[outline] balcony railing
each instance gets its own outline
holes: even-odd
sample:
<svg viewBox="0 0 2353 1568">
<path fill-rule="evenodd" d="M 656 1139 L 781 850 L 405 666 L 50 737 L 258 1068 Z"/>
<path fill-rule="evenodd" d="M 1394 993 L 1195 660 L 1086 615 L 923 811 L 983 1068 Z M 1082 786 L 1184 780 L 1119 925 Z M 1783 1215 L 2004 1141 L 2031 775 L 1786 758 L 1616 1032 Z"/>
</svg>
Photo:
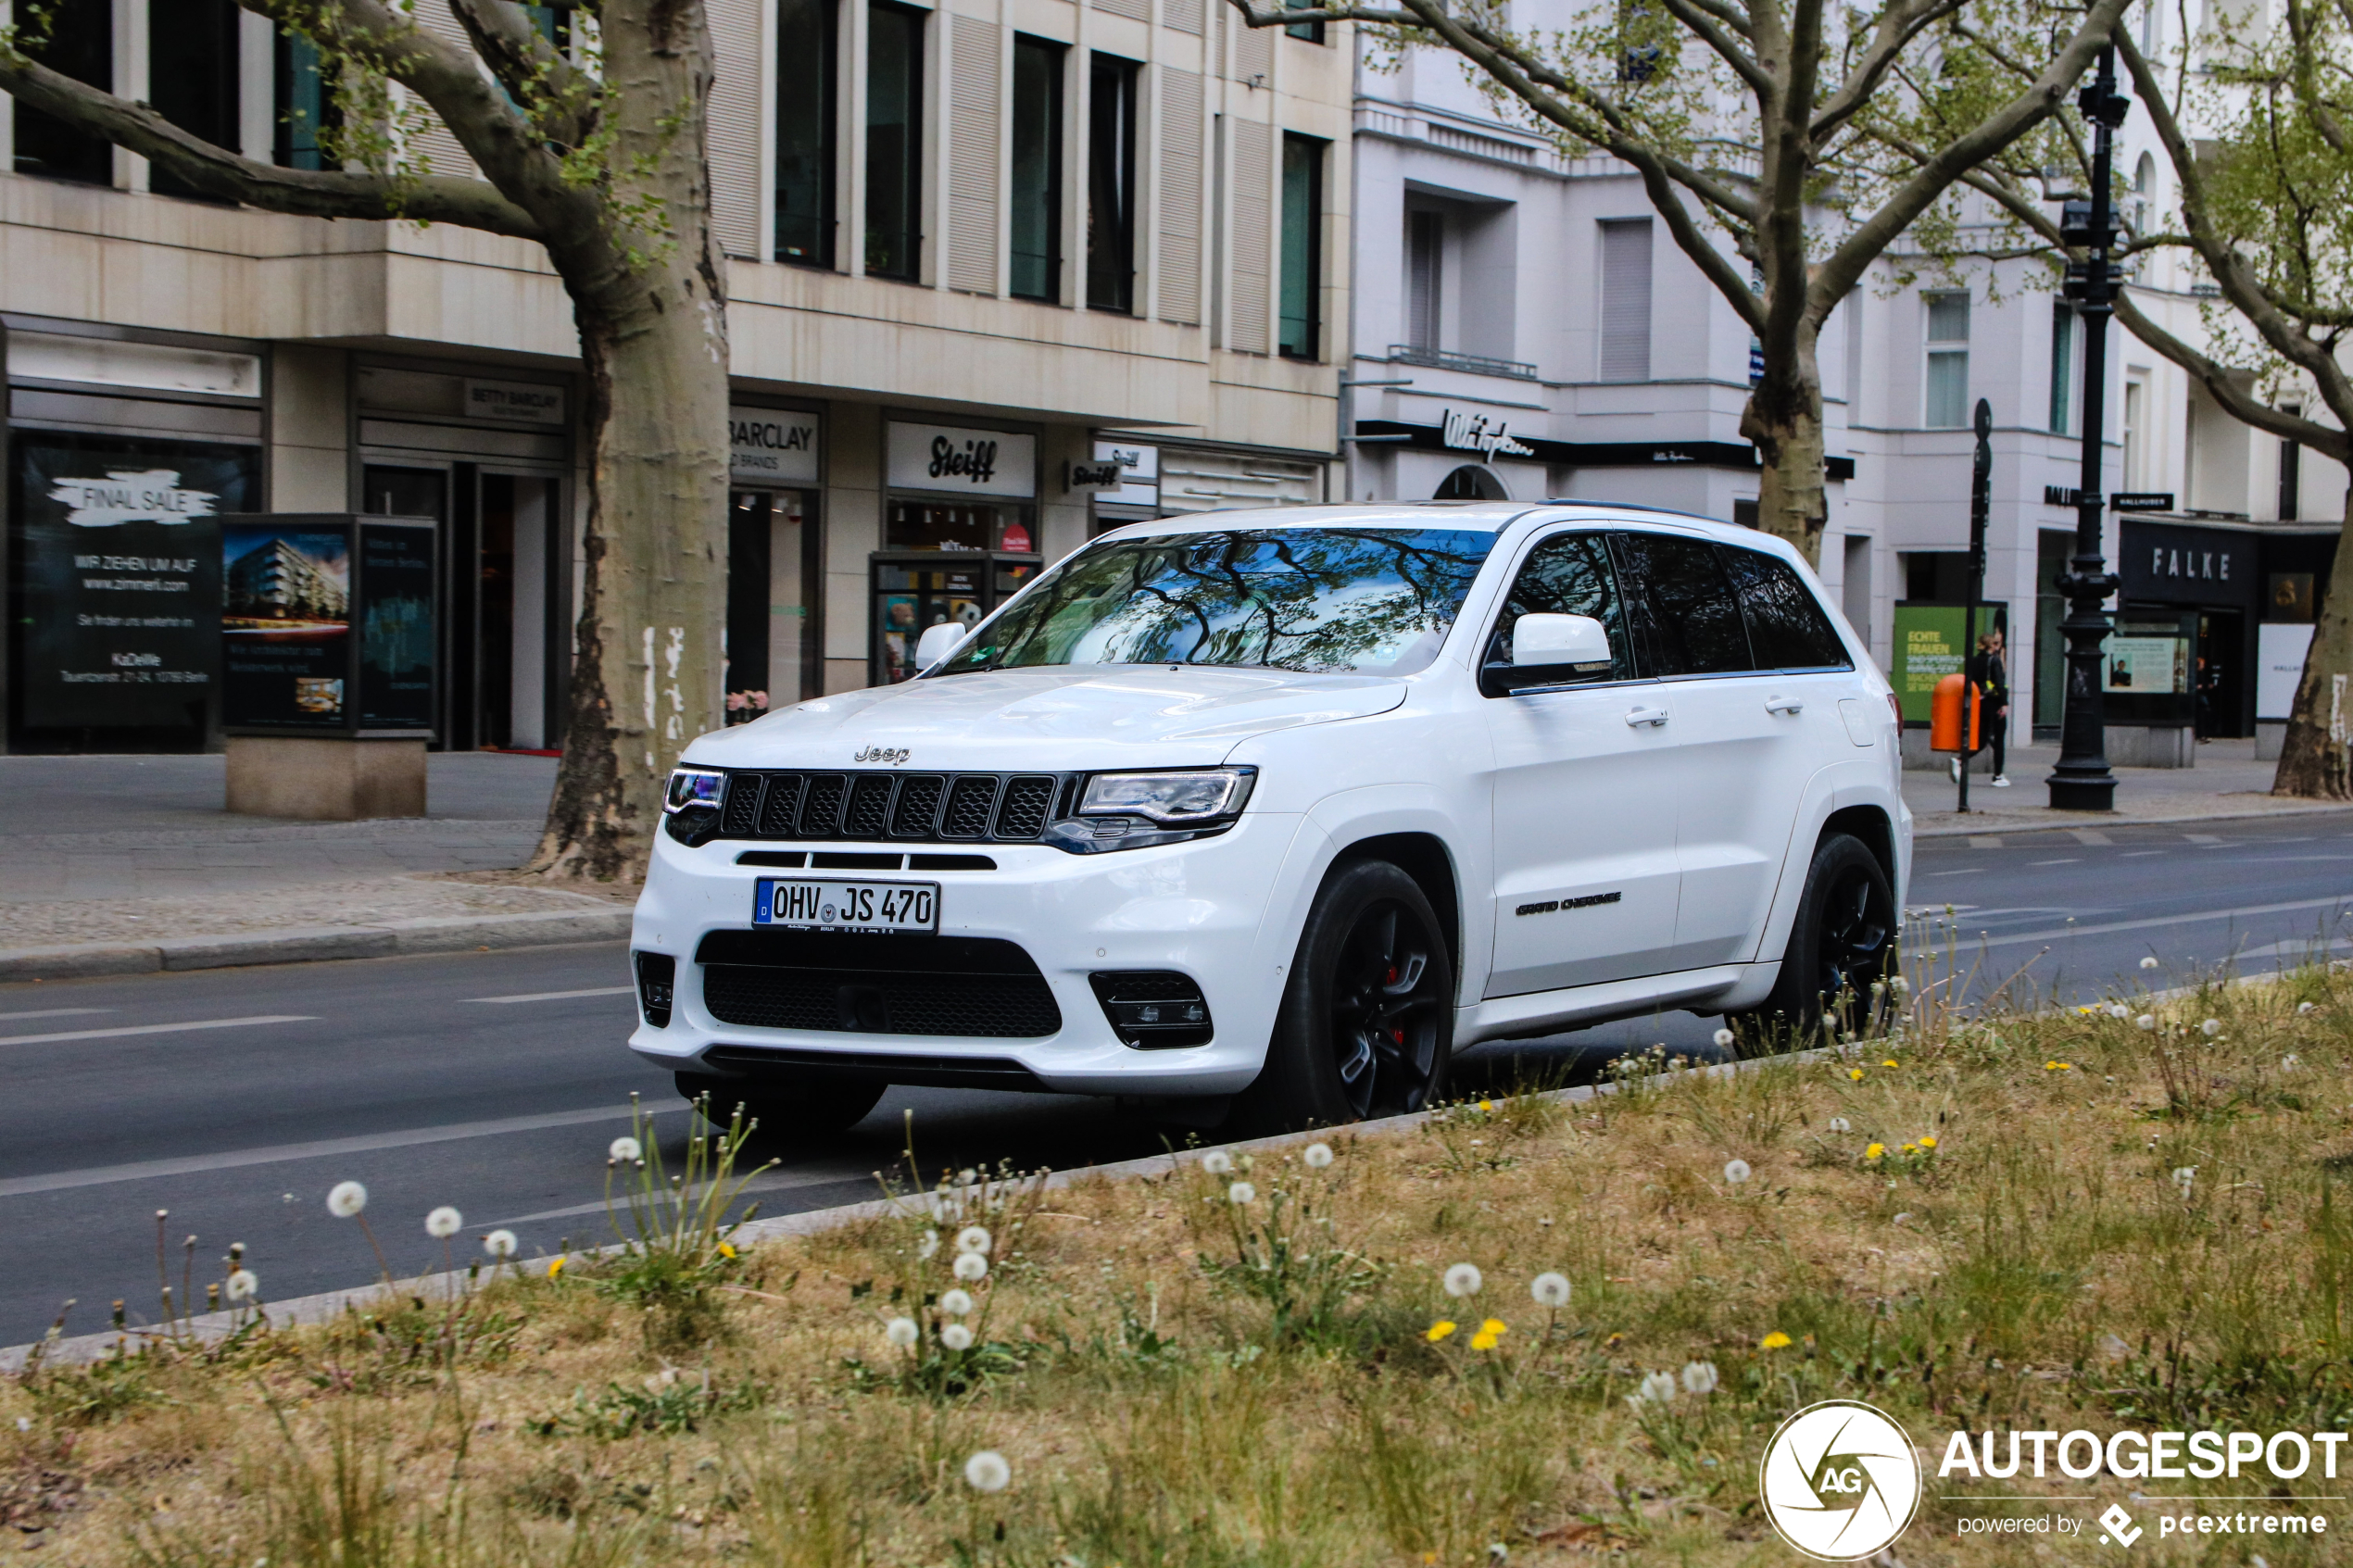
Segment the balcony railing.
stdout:
<svg viewBox="0 0 2353 1568">
<path fill-rule="evenodd" d="M 1535 364 L 1511 361 L 1480 356 L 1394 344 L 1389 347 L 1388 358 L 1390 362 L 1531 381 L 1538 379 L 1538 368 Z"/>
</svg>

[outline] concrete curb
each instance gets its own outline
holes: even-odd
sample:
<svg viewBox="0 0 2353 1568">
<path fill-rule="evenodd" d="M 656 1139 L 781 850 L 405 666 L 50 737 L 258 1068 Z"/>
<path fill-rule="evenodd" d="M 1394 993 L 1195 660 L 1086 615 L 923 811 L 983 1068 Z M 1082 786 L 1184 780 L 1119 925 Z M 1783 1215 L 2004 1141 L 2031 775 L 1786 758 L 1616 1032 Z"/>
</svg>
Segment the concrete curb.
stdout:
<svg viewBox="0 0 2353 1568">
<path fill-rule="evenodd" d="M 2353 812 L 2353 802 L 2313 801 L 2260 808 L 2184 809 L 2177 813 L 2130 814 L 2120 812 L 2070 812 L 2069 821 L 2018 821 L 2002 817 L 1997 809 L 1971 811 L 1970 816 L 1983 821 L 1952 821 L 1922 825 L 1922 814 L 1915 809 L 1914 839 L 1993 836 L 2091 829 L 2103 830 L 2196 822 L 2267 820 L 2319 814 Z"/>
<path fill-rule="evenodd" d="M 1231 1153 L 1277 1151 L 1320 1139 L 1335 1141 L 1409 1129 L 1428 1121 L 1433 1112 L 1424 1111 L 1306 1133 L 1290 1134 L 1047 1173 L 1044 1189 L 1054 1192 L 1082 1182 L 1122 1180 L 1170 1173 L 1199 1162 L 1214 1147 Z M 271 1330 L 318 1324 L 349 1311 L 365 1311 L 379 1301 L 421 1298 L 432 1304 L 468 1287 L 468 1273 L 459 1271 L 326 1292 L 263 1306 Z M 913 1193 L 898 1199 L 883 1198 L 747 1222 L 733 1233 L 736 1240 L 752 1243 L 807 1236 L 865 1221 L 924 1215 L 929 1193 Z M 88 1363 L 125 1348 L 167 1341 L 163 1332 L 151 1328 L 67 1336 L 45 1342 L 42 1360 L 50 1365 Z M 1718 1077 L 1771 1066 L 1812 1063 L 1832 1056 L 1832 1047 L 1690 1069 Z M 224 1311 L 198 1315 L 186 1325 L 186 1335 L 201 1345 L 224 1338 L 249 1318 Z M 1540 1098 L 1574 1105 L 1619 1090 L 1617 1082 L 1552 1090 Z M 0 1348 L 0 1375 L 22 1372 L 35 1344 Z M 615 1247 L 576 1249 L 566 1257 L 593 1257 L 619 1249 Z M 544 1272 L 548 1259 L 535 1259 L 520 1267 Z M 1668 1084 L 1677 1073 L 1654 1074 L 1653 1085 Z"/>
<path fill-rule="evenodd" d="M 0 950 L 0 984 L 232 967 L 502 948 L 625 939 L 630 931 L 632 909 L 614 908 L 500 915 L 416 918 L 366 925 L 291 928 L 222 936 L 193 936 L 138 946 L 100 944 Z"/>
</svg>

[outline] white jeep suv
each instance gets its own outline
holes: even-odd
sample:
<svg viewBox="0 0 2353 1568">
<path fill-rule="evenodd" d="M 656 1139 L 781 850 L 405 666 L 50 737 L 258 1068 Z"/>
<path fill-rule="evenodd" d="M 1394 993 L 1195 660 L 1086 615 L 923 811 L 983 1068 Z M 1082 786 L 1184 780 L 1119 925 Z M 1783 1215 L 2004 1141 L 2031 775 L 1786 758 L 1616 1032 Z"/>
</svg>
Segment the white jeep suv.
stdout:
<svg viewBox="0 0 2353 1568">
<path fill-rule="evenodd" d="M 1891 691 L 1796 553 L 1772 536 L 1691 517 L 1590 504 L 1302 507 L 1173 518 L 1110 532 L 1051 568 L 977 627 L 932 627 L 910 683 L 813 700 L 692 743 L 673 780 L 632 938 L 642 1014 L 631 1047 L 695 1093 L 763 1110 L 772 1127 L 845 1127 L 894 1083 L 1040 1089 L 1148 1099 L 1173 1119 L 1277 1127 L 1413 1110 L 1444 1091 L 1453 1051 L 1668 1008 L 1813 1030 L 1828 1007 L 1864 1005 L 1890 958 L 1911 852 Z"/>
</svg>

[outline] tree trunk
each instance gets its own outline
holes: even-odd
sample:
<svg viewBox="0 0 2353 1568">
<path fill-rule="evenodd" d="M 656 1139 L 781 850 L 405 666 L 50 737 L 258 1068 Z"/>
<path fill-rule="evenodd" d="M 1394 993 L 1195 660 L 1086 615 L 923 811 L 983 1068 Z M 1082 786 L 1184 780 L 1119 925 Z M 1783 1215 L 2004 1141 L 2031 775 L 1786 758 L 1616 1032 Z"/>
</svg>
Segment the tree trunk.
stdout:
<svg viewBox="0 0 2353 1568">
<path fill-rule="evenodd" d="M 609 0 L 604 10 L 605 69 L 624 86 L 616 102 L 614 167 L 634 171 L 626 183 L 661 204 L 666 232 L 633 232 L 584 244 L 580 266 L 567 270 L 585 370 L 585 430 L 592 449 L 584 575 L 567 734 L 547 828 L 529 869 L 552 876 L 609 881 L 641 876 L 669 773 L 687 742 L 721 723 L 726 553 L 728 351 L 723 261 L 710 228 L 704 125 L 712 59 L 701 7 L 662 0 Z M 561 266 L 564 237 L 548 241 Z"/>
<path fill-rule="evenodd" d="M 1796 351 L 1794 373 L 1778 377 L 1770 373 L 1753 389 L 1741 420 L 1740 433 L 1755 445 L 1762 464 L 1757 528 L 1791 542 L 1810 564 L 1818 565 L 1827 515 L 1823 403 L 1815 345 L 1809 335 Z"/>
<path fill-rule="evenodd" d="M 2272 790 L 2274 795 L 2337 799 L 2353 798 L 2353 488 L 2348 488 L 2338 547 L 2289 721 Z"/>
</svg>

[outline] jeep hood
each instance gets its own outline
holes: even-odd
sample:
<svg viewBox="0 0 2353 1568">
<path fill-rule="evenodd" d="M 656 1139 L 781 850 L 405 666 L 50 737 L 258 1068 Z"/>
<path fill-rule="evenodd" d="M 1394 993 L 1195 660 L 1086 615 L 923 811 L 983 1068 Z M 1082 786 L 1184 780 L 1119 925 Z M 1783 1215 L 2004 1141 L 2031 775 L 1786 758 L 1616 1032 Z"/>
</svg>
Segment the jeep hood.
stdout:
<svg viewBox="0 0 2353 1568">
<path fill-rule="evenodd" d="M 1222 761 L 1241 741 L 1274 731 L 1378 714 L 1402 703 L 1406 683 L 1392 677 L 1303 674 L 1272 670 L 1151 666 L 1084 666 L 972 673 L 924 679 L 808 701 L 745 725 L 704 735 L 689 745 L 683 760 L 714 766 L 843 769 L 898 766 L 908 771 L 1050 771 L 1208 765 Z M 904 759 L 859 755 L 904 750 Z"/>
</svg>

